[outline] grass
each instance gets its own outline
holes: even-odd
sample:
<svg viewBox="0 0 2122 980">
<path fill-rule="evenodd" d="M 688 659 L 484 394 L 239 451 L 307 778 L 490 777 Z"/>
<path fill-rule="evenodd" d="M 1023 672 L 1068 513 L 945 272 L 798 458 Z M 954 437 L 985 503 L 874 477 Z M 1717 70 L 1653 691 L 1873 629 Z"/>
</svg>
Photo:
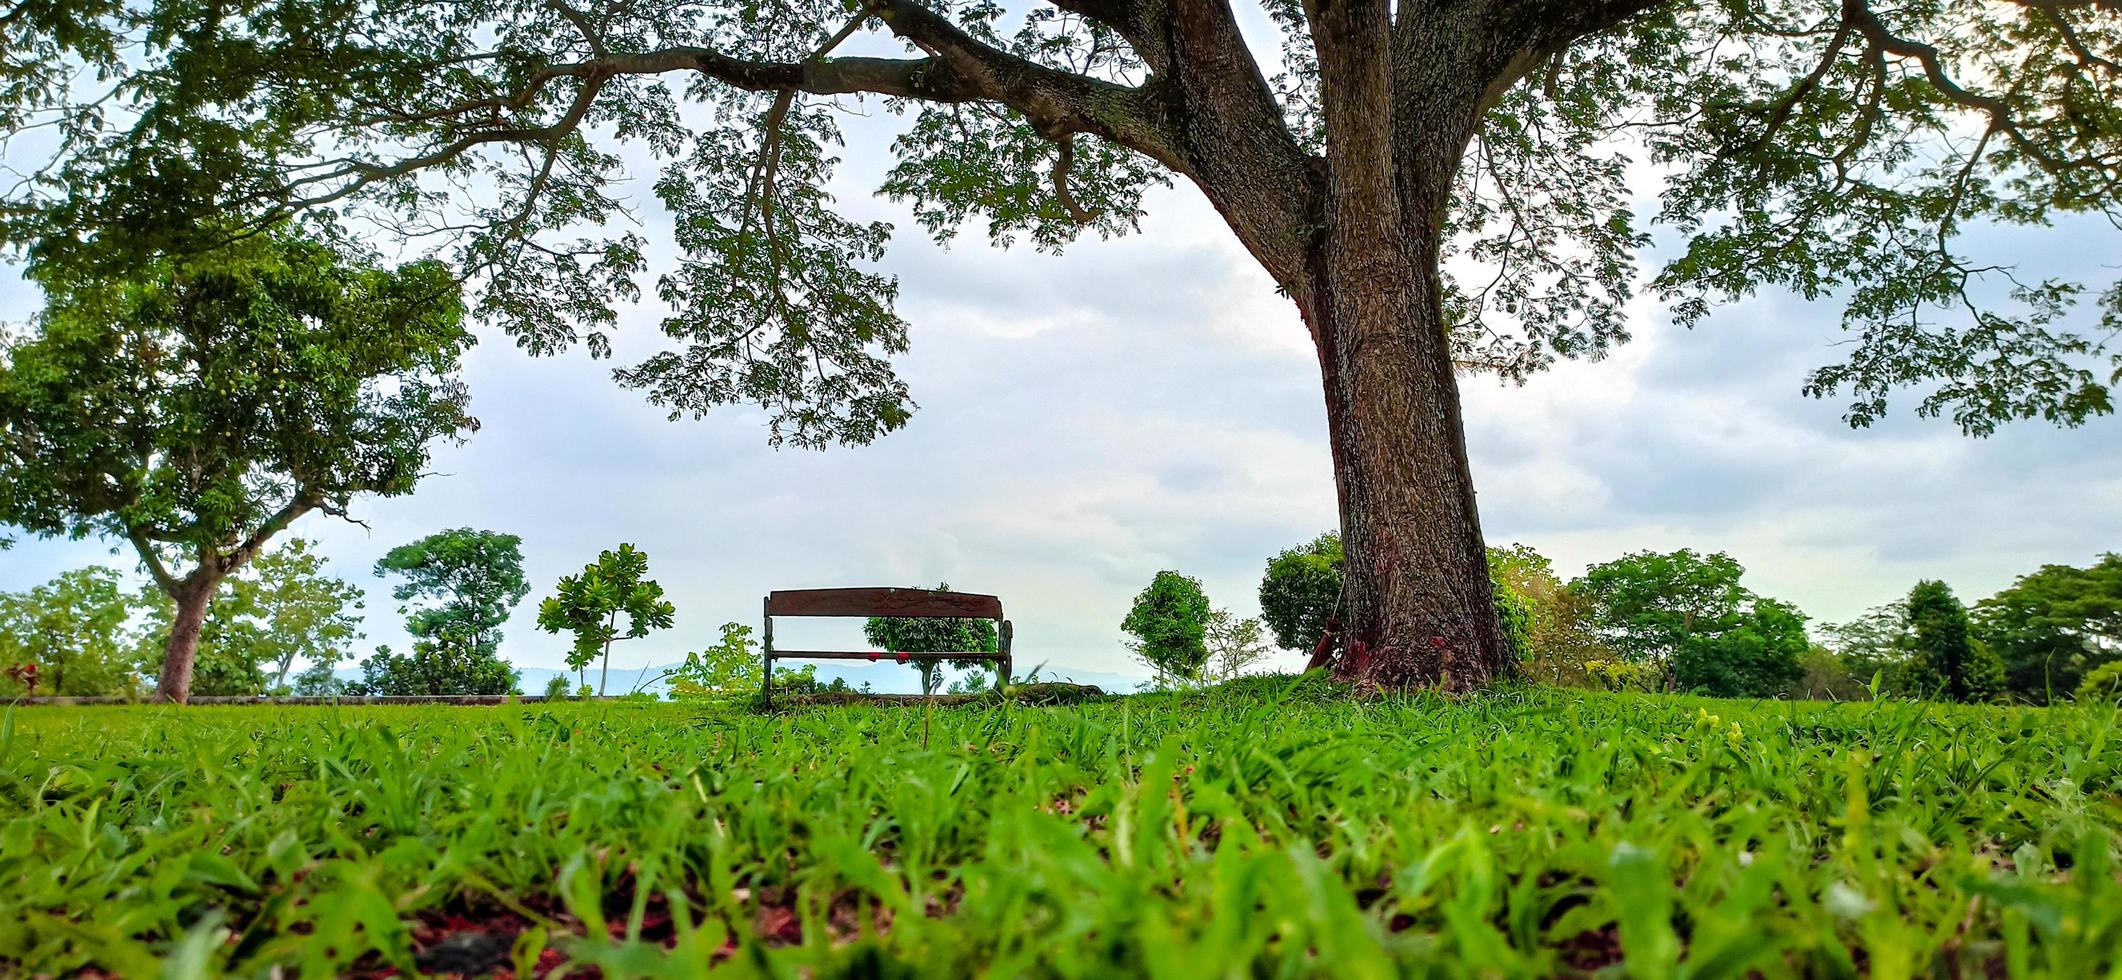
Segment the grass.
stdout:
<svg viewBox="0 0 2122 980">
<path fill-rule="evenodd" d="M 1528 690 L 1468 699 L 1343 700 L 1317 685 L 1262 679 L 1202 693 L 1122 697 L 1069 707 L 810 708 L 777 717 L 653 704 L 376 708 L 19 708 L 0 726 L 0 973 L 165 975 L 502 971 L 686 977 L 713 965 L 743 975 L 1282 975 L 1979 976 L 2122 976 L 2122 755 L 2116 710 L 1756 703 Z"/>
</svg>

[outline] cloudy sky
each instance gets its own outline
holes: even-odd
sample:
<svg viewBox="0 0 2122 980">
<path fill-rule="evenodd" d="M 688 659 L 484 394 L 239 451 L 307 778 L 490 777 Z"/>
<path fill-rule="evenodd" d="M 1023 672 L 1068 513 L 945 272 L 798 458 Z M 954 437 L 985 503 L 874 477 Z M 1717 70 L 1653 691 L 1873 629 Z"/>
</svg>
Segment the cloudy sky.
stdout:
<svg viewBox="0 0 2122 980">
<path fill-rule="evenodd" d="M 535 630 L 534 605 L 562 576 L 622 541 L 642 547 L 679 610 L 676 630 L 622 646 L 614 665 L 668 663 L 712 641 L 723 621 L 756 622 L 761 594 L 773 588 L 935 584 L 1000 595 L 1016 625 L 1021 664 L 1132 674 L 1117 627 L 1131 597 L 1161 568 L 1198 576 L 1216 604 L 1250 616 L 1265 557 L 1333 527 L 1335 508 L 1316 362 L 1301 322 L 1190 186 L 1155 193 L 1139 235 L 1077 244 L 1062 256 L 992 250 L 973 228 L 948 250 L 932 246 L 903 209 L 866 196 L 887 166 L 881 122 L 856 125 L 842 181 L 846 208 L 900 226 L 886 269 L 899 277 L 914 348 L 896 363 L 921 406 L 910 427 L 871 446 L 817 452 L 769 449 L 760 413 L 730 408 L 699 422 L 670 422 L 583 353 L 535 360 L 489 333 L 467 371 L 483 430 L 437 456 L 434 475 L 412 496 L 357 505 L 367 528 L 311 515 L 293 532 L 319 541 L 335 572 L 369 587 L 367 643 L 405 643 L 392 600 L 368 569 L 387 549 L 444 527 L 471 526 L 521 534 L 533 589 L 509 627 L 502 654 L 520 666 L 559 666 L 567 642 Z M 1872 430 L 1849 430 L 1837 405 L 1800 396 L 1805 370 L 1835 359 L 1837 308 L 1771 295 L 1724 307 L 1691 333 L 1646 301 L 1634 311 L 1635 341 L 1601 364 L 1568 364 L 1521 387 L 1466 378 L 1466 416 L 1484 525 L 1491 543 L 1527 542 L 1568 574 L 1634 549 L 1728 550 L 1757 590 L 1795 602 L 1817 620 L 1841 621 L 1936 576 L 1972 601 L 2045 562 L 2083 563 L 2122 544 L 2122 422 L 2107 418 L 2072 432 L 2026 423 L 1980 441 L 1902 411 Z M 2042 272 L 2111 277 L 2086 256 L 2112 255 L 2112 232 L 1992 232 L 1983 245 Z M 107 543 L 27 541 L 0 555 L 0 589 L 22 589 L 67 569 L 97 562 L 134 566 Z M 623 364 L 658 347 L 654 304 L 629 311 L 615 343 Z M 860 642 L 847 625 L 776 630 L 783 642 Z M 17 323 L 35 308 L 35 295 L 12 281 L 0 287 L 0 316 Z"/>
</svg>

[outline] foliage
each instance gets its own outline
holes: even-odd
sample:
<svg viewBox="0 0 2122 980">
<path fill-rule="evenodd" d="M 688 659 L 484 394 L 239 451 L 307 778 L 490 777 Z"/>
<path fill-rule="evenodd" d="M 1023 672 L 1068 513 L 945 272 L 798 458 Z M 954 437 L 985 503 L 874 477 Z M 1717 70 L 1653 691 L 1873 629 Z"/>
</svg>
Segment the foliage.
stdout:
<svg viewBox="0 0 2122 980">
<path fill-rule="evenodd" d="M 1872 695 L 1871 684 L 1879 676 L 1876 672 L 1867 674 L 1857 669 L 1852 660 L 1825 646 L 1816 643 L 1798 658 L 1800 674 L 1787 692 L 1792 697 L 1806 699 L 1845 701 L 1869 699 Z"/>
<path fill-rule="evenodd" d="M 1431 243 L 1462 358 L 1513 378 L 1623 343 L 1638 251 L 1648 246 L 1631 162 L 1656 160 L 1657 218 L 1683 242 L 1653 286 L 1691 324 L 1715 302 L 1773 287 L 1841 301 L 1850 355 L 1807 379 L 1812 395 L 1846 397 L 1852 424 L 1875 421 L 1895 390 L 1919 388 L 1918 410 L 1980 433 L 2017 417 L 2073 423 L 2109 410 L 2115 355 L 2101 341 L 2122 310 L 2122 289 L 2028 276 L 1965 253 L 1963 230 L 2111 213 L 2122 140 L 2115 19 L 2106 3 L 1659 2 L 1497 3 L 1492 21 L 1444 7 L 1325 30 L 1296 2 L 1265 4 L 1283 50 L 1255 51 L 1224 15 L 1199 24 L 1154 7 L 1005 9 L 993 4 L 641 4 L 589 9 L 524 0 L 475 4 L 279 1 L 228 8 L 73 0 L 29 7 L 10 26 L 18 57 L 0 98 L 0 125 L 60 132 L 7 194 L 5 237 L 54 269 L 120 267 L 198 244 L 202 219 L 230 216 L 262 224 L 295 212 L 328 229 L 377 228 L 442 247 L 480 288 L 479 310 L 536 352 L 583 343 L 605 356 L 617 308 L 642 294 L 650 250 L 627 222 L 625 159 L 653 159 L 678 258 L 653 286 L 673 308 L 663 328 L 682 344 L 620 374 L 678 413 L 741 401 L 769 407 L 777 439 L 864 442 L 905 423 L 912 401 L 884 358 L 907 347 L 893 280 L 876 272 L 890 227 L 846 218 L 833 204 L 843 118 L 878 106 L 908 115 L 882 187 L 939 240 L 968 224 L 1044 249 L 1136 227 L 1146 186 L 1182 174 L 1226 208 L 1232 228 L 1269 262 L 1292 216 L 1345 190 L 1307 162 L 1372 145 L 1406 157 L 1444 121 L 1321 75 L 1320 66 L 1354 59 L 1423 105 L 1454 98 L 1449 145 L 1466 148 L 1417 191 L 1444 198 L 1444 235 Z M 1325 122 L 1335 106 L 1364 122 L 1331 140 Z M 2081 332 L 2067 314 L 2088 297 L 2099 310 Z M 1199 73 L 1253 82 L 1172 88 Z M 1411 41 L 1335 48 L 1386 30 Z"/>
<path fill-rule="evenodd" d="M 1136 657 L 1156 671 L 1160 678 L 1197 679 L 1209 656 L 1205 634 L 1211 611 L 1210 604 L 1197 579 L 1168 570 L 1157 572 L 1150 585 L 1137 595 L 1120 628 L 1135 638 L 1130 646 Z"/>
<path fill-rule="evenodd" d="M 1907 605 L 1905 599 L 1868 610 L 1856 619 L 1844 624 L 1829 624 L 1822 627 L 1827 644 L 1848 672 L 1867 685 L 1874 678 L 1880 678 L 1888 689 L 1900 691 L 1908 657 L 1907 635 L 1908 614 Z"/>
<path fill-rule="evenodd" d="M 207 975 L 436 974 L 470 931 L 496 932 L 503 967 L 631 975 L 923 973 L 943 963 L 1061 976 L 1449 975 L 1818 976 L 1991 974 L 2030 978 L 2108 976 L 2122 958 L 2122 819 L 2098 794 L 2122 779 L 2115 709 L 2067 705 L 2045 711 L 1916 703 L 1770 704 L 1532 689 L 1463 699 L 1396 697 L 1352 706 L 1323 685 L 1266 676 L 1215 689 L 1043 709 L 987 704 L 929 711 L 838 706 L 767 718 L 728 708 L 607 702 L 497 707 L 262 708 L 17 710 L 0 764 L 0 946 L 24 974 L 153 976 L 186 955 Z"/>
<path fill-rule="evenodd" d="M 505 693 L 514 688 L 516 672 L 498 658 L 501 630 L 512 609 L 530 590 L 523 573 L 519 536 L 490 531 L 460 528 L 439 532 L 391 550 L 374 566 L 377 576 L 399 575 L 391 591 L 408 617 L 406 629 L 415 639 L 409 655 L 396 655 L 383 648 L 363 664 L 365 689 L 377 694 Z"/>
<path fill-rule="evenodd" d="M 1620 692 L 1644 692 L 1660 690 L 1663 686 L 1662 671 L 1642 663 L 1619 660 L 1594 659 L 1584 662 L 1583 671 L 1586 686 L 1600 690 Z"/>
<path fill-rule="evenodd" d="M 625 542 L 616 551 L 606 550 L 580 573 L 560 579 L 556 594 L 540 603 L 537 625 L 548 633 L 573 632 L 575 641 L 567 659 L 568 666 L 580 672 L 601 655 L 602 661 L 598 691 L 602 696 L 609 667 L 610 646 L 617 640 L 646 637 L 652 630 L 670 628 L 674 620 L 675 606 L 664 598 L 661 584 L 647 578 L 647 555 Z M 629 624 L 622 634 L 617 626 L 620 615 L 626 615 Z"/>
<path fill-rule="evenodd" d="M 337 661 L 318 661 L 311 664 L 296 676 L 292 689 L 293 695 L 300 697 L 334 697 L 348 692 L 349 684 L 337 677 L 334 668 Z"/>
<path fill-rule="evenodd" d="M 1528 545 L 1514 544 L 1489 549 L 1490 572 L 1498 589 L 1499 621 L 1509 633 L 1513 622 L 1523 621 L 1523 634 L 1514 641 L 1522 644 L 1524 673 L 1530 680 L 1569 687 L 1592 684 L 1585 667 L 1589 662 L 1614 660 L 1615 654 L 1601 643 L 1591 623 L 1592 604 L 1588 597 L 1571 590 L 1553 571 L 1551 561 Z M 1503 590 L 1515 598 L 1516 609 L 1504 607 L 1509 600 Z"/>
<path fill-rule="evenodd" d="M 279 547 L 260 556 L 252 565 L 251 574 L 237 577 L 228 587 L 230 593 L 247 594 L 247 605 L 259 624 L 259 662 L 275 667 L 273 687 L 283 687 L 296 660 L 312 665 L 337 663 L 353 641 L 361 638 L 360 618 L 353 610 L 363 609 L 362 592 L 349 582 L 323 574 L 323 558 L 305 538 L 292 538 Z"/>
<path fill-rule="evenodd" d="M 456 281 L 438 262 L 420 261 L 387 270 L 373 261 L 275 231 L 239 239 L 202 256 L 158 257 L 120 265 L 121 272 L 72 278 L 50 266 L 35 275 L 48 300 L 31 335 L 10 341 L 0 356 L 0 444 L 0 521 L 43 535 L 102 535 L 132 543 L 157 584 L 174 598 L 204 602 L 221 578 L 246 564 L 294 519 L 314 510 L 343 516 L 357 495 L 409 493 L 425 468 L 431 443 L 475 429 L 464 386 L 454 376 L 470 343 Z"/>
<path fill-rule="evenodd" d="M 457 695 L 494 695 L 518 693 L 519 672 L 479 646 L 423 640 L 415 642 L 407 655 L 396 654 L 386 645 L 377 647 L 375 653 L 361 663 L 362 680 L 346 686 L 345 694 L 377 696 Z"/>
<path fill-rule="evenodd" d="M 2076 700 L 2086 702 L 2099 702 L 2114 703 L 2122 700 L 2122 660 L 2112 660 L 2087 673 L 2075 693 Z"/>
<path fill-rule="evenodd" d="M 1569 587 L 1591 601 L 1591 621 L 1603 643 L 1630 661 L 1661 666 L 1676 688 L 1723 696 L 1774 696 L 1800 677 L 1799 657 L 1810 648 L 1803 614 L 1789 604 L 1756 595 L 1739 582 L 1745 569 L 1724 552 L 1704 556 L 1683 548 L 1672 553 L 1638 552 L 1590 568 Z"/>
<path fill-rule="evenodd" d="M 568 699 L 571 695 L 569 679 L 563 674 L 555 674 L 548 682 L 543 694 L 546 699 L 554 701 Z"/>
<path fill-rule="evenodd" d="M 2052 693 L 2072 690 L 2094 671 L 2122 657 L 2122 555 L 2108 553 L 2089 568 L 2047 564 L 1972 609 L 1977 640 L 1996 653 L 2003 663 L 2007 688 L 2014 696 L 2045 703 Z"/>
<path fill-rule="evenodd" d="M 1906 600 L 1907 630 L 1903 640 L 1908 658 L 1900 684 L 1906 690 L 1919 696 L 1966 702 L 1987 700 L 2003 689 L 2003 666 L 1994 653 L 1971 639 L 1968 611 L 1944 582 L 1928 580 L 1917 583 Z"/>
<path fill-rule="evenodd" d="M 863 631 L 867 643 L 888 652 L 995 652 L 1000 650 L 996 622 L 984 619 L 870 617 L 865 620 Z M 920 673 L 922 694 L 935 693 L 940 686 L 941 671 L 945 661 L 918 661 L 911 664 Z M 977 660 L 947 660 L 949 666 L 969 670 L 988 670 L 988 662 Z M 948 583 L 939 583 L 934 591 L 949 592 Z"/>
<path fill-rule="evenodd" d="M 1501 580 L 1492 578 L 1491 582 L 1493 601 L 1495 605 L 1502 642 L 1510 662 L 1520 667 L 1533 657 L 1531 634 L 1536 613 L 1531 600 Z"/>
<path fill-rule="evenodd" d="M 509 619 L 511 607 L 530 591 L 522 573 L 521 537 L 490 531 L 461 528 L 439 532 L 391 550 L 374 567 L 378 577 L 394 573 L 402 579 L 392 587 L 393 597 L 402 602 L 427 604 L 400 608 L 409 614 L 406 630 L 413 636 L 453 645 L 471 645 L 491 653 L 501 641 L 500 627 Z"/>
<path fill-rule="evenodd" d="M 1340 606 L 1345 555 L 1338 533 L 1325 532 L 1306 545 L 1284 550 L 1268 560 L 1259 595 L 1262 619 L 1282 649 L 1310 653 Z"/>
<path fill-rule="evenodd" d="M 123 696 L 138 693 L 140 664 L 126 626 L 133 612 L 116 571 L 99 565 L 64 572 L 51 580 L 22 592 L 0 593 L 0 667 L 35 666 L 36 694 L 64 696 Z M 0 697 L 32 693 L 25 678 L 0 674 Z"/>
<path fill-rule="evenodd" d="M 753 643 L 751 627 L 733 622 L 722 625 L 720 641 L 704 650 L 688 653 L 684 662 L 668 679 L 668 697 L 679 701 L 732 701 L 750 698 L 761 689 L 763 654 Z"/>
<path fill-rule="evenodd" d="M 1238 619 L 1227 610 L 1215 609 L 1205 625 L 1204 639 L 1208 652 L 1207 662 L 1216 678 L 1222 680 L 1235 679 L 1251 667 L 1266 659 L 1271 653 L 1261 621 L 1254 618 Z"/>
<path fill-rule="evenodd" d="M 1261 616 L 1281 648 L 1310 653 L 1340 607 L 1345 553 L 1339 534 L 1327 531 L 1305 545 L 1285 550 L 1269 559 L 1260 589 Z M 1513 580 L 1547 574 L 1548 560 L 1522 545 L 1510 550 L 1490 549 L 1489 560 L 1494 598 L 1504 640 L 1512 659 L 1522 664 L 1536 655 L 1534 636 L 1539 616 L 1532 598 L 1517 588 Z"/>
</svg>

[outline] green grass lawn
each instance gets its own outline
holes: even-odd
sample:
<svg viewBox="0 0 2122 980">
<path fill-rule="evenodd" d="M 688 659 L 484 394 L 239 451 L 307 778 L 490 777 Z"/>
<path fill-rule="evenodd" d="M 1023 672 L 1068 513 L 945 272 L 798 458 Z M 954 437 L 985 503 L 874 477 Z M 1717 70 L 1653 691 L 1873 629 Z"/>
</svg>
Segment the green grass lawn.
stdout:
<svg viewBox="0 0 2122 980">
<path fill-rule="evenodd" d="M 663 704 L 373 708 L 16 708 L 0 736 L 0 974 L 61 974 L 91 968 L 119 975 L 438 972 L 487 969 L 685 976 L 714 964 L 744 974 L 1409 975 L 1837 976 L 2122 975 L 2122 735 L 2116 710 L 1758 703 L 1526 690 L 1472 698 L 1351 701 L 1281 678 L 1200 693 L 1131 696 L 1072 707 L 814 708 L 775 717 Z"/>
</svg>

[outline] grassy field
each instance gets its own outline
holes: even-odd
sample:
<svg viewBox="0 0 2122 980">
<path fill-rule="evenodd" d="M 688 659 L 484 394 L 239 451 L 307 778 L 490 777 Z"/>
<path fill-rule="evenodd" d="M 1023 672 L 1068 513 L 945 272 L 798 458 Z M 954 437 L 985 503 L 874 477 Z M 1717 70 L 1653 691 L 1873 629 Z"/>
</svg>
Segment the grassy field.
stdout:
<svg viewBox="0 0 2122 980">
<path fill-rule="evenodd" d="M 0 973 L 156 975 L 500 971 L 689 976 L 710 965 L 748 975 L 1113 975 L 1552 975 L 1606 971 L 1641 976 L 2122 976 L 2122 735 L 2115 710 L 1758 703 L 1526 690 L 1464 700 L 1344 701 L 1317 686 L 1263 679 L 1205 693 L 1118 698 L 1074 707 L 816 708 L 777 717 L 654 704 L 388 708 L 18 708 L 0 732 Z"/>
</svg>

